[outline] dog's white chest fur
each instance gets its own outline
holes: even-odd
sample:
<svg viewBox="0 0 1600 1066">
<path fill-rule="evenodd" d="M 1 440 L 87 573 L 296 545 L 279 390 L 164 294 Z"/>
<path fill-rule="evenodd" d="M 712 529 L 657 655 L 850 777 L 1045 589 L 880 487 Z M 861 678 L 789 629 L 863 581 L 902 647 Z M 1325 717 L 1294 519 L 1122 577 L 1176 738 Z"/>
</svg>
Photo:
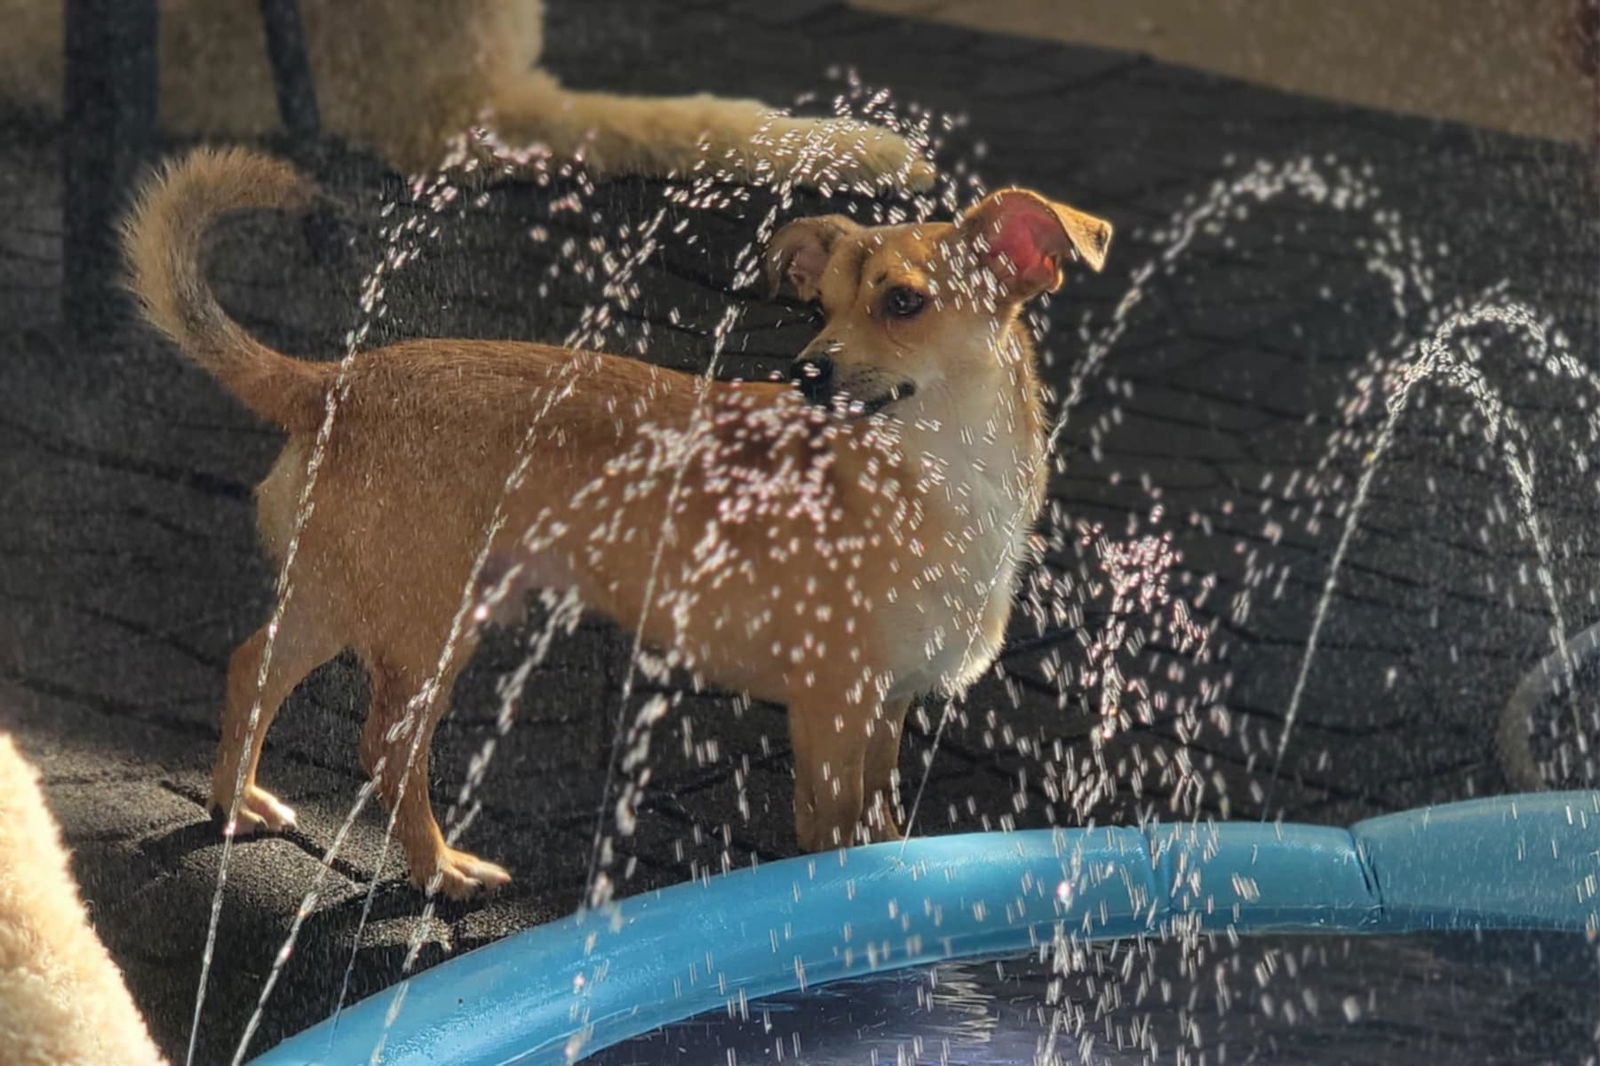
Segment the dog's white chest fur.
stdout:
<svg viewBox="0 0 1600 1066">
<path fill-rule="evenodd" d="M 930 692 L 959 692 L 980 677 L 996 657 L 1004 641 L 1018 570 L 1039 501 L 1027 465 L 1032 451 L 1021 427 L 990 424 L 980 430 L 946 423 L 924 436 L 921 460 L 929 507 L 936 512 L 926 528 L 945 543 L 910 546 L 914 561 L 885 614 L 895 652 L 894 690 L 897 695 Z"/>
</svg>

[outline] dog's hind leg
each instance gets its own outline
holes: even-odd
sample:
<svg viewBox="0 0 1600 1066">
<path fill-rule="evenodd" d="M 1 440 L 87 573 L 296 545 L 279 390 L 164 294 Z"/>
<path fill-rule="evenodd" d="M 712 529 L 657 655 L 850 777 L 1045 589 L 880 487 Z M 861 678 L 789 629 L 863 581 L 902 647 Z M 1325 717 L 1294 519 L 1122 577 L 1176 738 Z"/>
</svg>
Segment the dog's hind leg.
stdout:
<svg viewBox="0 0 1600 1066">
<path fill-rule="evenodd" d="M 264 739 L 283 700 L 314 669 L 339 653 L 343 644 L 323 631 L 308 601 L 291 599 L 279 620 L 275 637 L 269 636 L 270 625 L 264 625 L 234 651 L 229 664 L 221 737 L 212 775 L 212 804 L 224 816 L 227 833 L 245 835 L 261 830 L 277 831 L 296 823 L 293 810 L 255 782 Z M 264 678 L 261 665 L 270 639 L 271 655 Z"/>
<path fill-rule="evenodd" d="M 559 156 L 583 155 L 592 169 L 600 172 L 691 175 L 720 172 L 738 180 L 795 180 L 809 184 L 897 184 L 926 189 L 936 171 L 902 136 L 888 129 L 848 119 L 795 118 L 778 114 L 757 101 L 728 99 L 707 95 L 676 97 L 638 97 L 566 89 L 544 71 L 534 70 L 503 79 L 493 90 L 491 122 L 499 138 L 511 145 L 541 142 Z"/>
<path fill-rule="evenodd" d="M 430 751 L 437 722 L 448 709 L 453 681 L 469 657 L 470 648 L 462 648 L 431 692 L 423 691 L 431 672 L 424 667 L 403 668 L 376 655 L 368 660 L 373 701 L 363 728 L 360 751 L 363 766 L 376 783 L 386 807 L 394 819 L 396 835 L 405 854 L 411 882 L 431 894 L 439 890 L 452 899 L 464 899 L 486 890 L 493 890 L 509 882 L 511 876 L 504 868 L 448 845 L 435 818 L 429 792 Z"/>
</svg>

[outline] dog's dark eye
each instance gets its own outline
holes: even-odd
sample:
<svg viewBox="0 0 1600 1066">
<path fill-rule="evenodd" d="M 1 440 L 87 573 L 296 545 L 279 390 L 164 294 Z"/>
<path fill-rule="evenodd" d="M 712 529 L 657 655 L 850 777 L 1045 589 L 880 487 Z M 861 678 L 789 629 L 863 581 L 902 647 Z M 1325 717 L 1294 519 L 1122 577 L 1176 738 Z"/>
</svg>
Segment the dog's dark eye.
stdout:
<svg viewBox="0 0 1600 1066">
<path fill-rule="evenodd" d="M 897 286 L 888 290 L 883 301 L 884 310 L 890 316 L 900 318 L 909 318 L 918 314 L 925 306 L 926 298 L 920 291 L 904 286 Z"/>
<path fill-rule="evenodd" d="M 825 324 L 827 319 L 826 312 L 820 300 L 812 300 L 806 305 L 812 324 L 819 327 Z"/>
</svg>

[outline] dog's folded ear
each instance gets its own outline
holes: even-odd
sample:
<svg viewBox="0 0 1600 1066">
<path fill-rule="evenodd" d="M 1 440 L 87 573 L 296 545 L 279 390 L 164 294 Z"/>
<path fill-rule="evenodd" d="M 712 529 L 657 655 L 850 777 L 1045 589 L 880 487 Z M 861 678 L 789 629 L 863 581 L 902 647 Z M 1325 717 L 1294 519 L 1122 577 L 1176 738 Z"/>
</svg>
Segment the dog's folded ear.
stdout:
<svg viewBox="0 0 1600 1066">
<path fill-rule="evenodd" d="M 829 215 L 797 219 L 783 226 L 770 241 L 764 257 L 764 270 L 769 298 L 776 297 L 786 284 L 798 299 L 805 301 L 816 299 L 820 291 L 820 282 L 835 243 L 840 236 L 858 231 L 860 226 L 843 215 Z"/>
<path fill-rule="evenodd" d="M 1109 222 L 1047 199 L 1034 192 L 1014 187 L 996 191 L 966 212 L 958 227 L 1003 290 L 1015 297 L 1026 299 L 1044 291 L 1055 291 L 1063 281 L 1062 268 L 1067 260 L 1080 259 L 1096 272 L 1103 268 L 1114 228 Z"/>
</svg>

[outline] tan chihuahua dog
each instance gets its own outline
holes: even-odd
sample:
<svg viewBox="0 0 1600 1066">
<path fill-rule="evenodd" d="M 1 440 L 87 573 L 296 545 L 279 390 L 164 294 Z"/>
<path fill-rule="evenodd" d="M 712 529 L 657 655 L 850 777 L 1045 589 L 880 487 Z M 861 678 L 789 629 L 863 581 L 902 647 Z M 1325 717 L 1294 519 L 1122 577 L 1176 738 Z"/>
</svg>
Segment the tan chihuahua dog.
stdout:
<svg viewBox="0 0 1600 1066">
<path fill-rule="evenodd" d="M 477 602 L 519 606 L 523 589 L 559 589 L 632 628 L 701 680 L 786 704 L 796 766 L 794 808 L 798 838 L 807 850 L 899 836 L 892 809 L 902 720 L 913 695 L 963 689 L 990 665 L 1003 640 L 1019 564 L 1046 487 L 1045 417 L 1021 306 L 1060 283 L 1068 261 L 1104 264 L 1110 224 L 1015 188 L 992 194 L 956 221 L 863 228 L 838 215 L 794 220 L 775 235 L 766 257 L 771 281 L 820 302 L 827 324 L 796 362 L 801 385 L 713 382 L 620 357 L 522 342 L 413 340 L 357 355 L 348 367 L 294 562 L 272 656 L 258 695 L 266 626 L 233 653 L 212 799 L 245 831 L 291 825 L 294 814 L 255 782 L 262 738 L 278 705 L 314 667 L 352 646 L 370 670 L 372 699 L 359 750 L 390 809 L 415 882 L 460 897 L 509 880 L 504 869 L 446 845 L 429 804 L 426 752 L 474 640 L 470 631 L 441 657 L 474 589 L 498 588 Z M 200 274 L 201 241 L 213 218 L 231 209 L 304 207 L 317 191 L 287 165 L 243 151 L 198 150 L 152 181 L 125 228 L 132 287 L 150 320 L 259 415 L 287 429 L 290 441 L 258 491 L 260 535 L 281 566 L 338 366 L 292 359 L 255 341 L 220 309 Z M 507 479 L 530 447 L 538 476 Z M 246 728 L 259 697 L 260 728 Z"/>
</svg>

